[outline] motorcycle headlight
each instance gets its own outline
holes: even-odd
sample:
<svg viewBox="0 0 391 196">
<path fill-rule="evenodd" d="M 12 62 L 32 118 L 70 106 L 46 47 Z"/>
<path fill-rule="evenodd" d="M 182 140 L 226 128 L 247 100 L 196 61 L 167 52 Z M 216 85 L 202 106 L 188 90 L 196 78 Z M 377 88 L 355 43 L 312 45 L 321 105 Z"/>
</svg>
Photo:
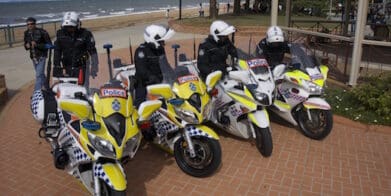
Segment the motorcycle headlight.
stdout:
<svg viewBox="0 0 391 196">
<path fill-rule="evenodd" d="M 255 92 L 254 95 L 255 99 L 261 104 L 267 106 L 265 105 L 270 105 L 270 103 L 268 95 L 264 93 L 259 92 Z"/>
<path fill-rule="evenodd" d="M 323 92 L 323 88 L 320 86 L 310 81 L 304 80 L 302 80 L 303 86 L 308 90 L 310 94 L 321 95 Z"/>
<path fill-rule="evenodd" d="M 127 141 L 124 149 L 124 154 L 126 154 L 130 156 L 132 159 L 135 154 L 139 146 L 139 143 L 141 139 L 141 132 L 140 132 L 134 136 Z"/>
<path fill-rule="evenodd" d="M 88 133 L 88 138 L 91 143 L 96 150 L 104 156 L 107 157 L 115 159 L 116 157 L 116 153 L 114 148 L 112 144 L 108 141 L 92 134 Z"/>
<path fill-rule="evenodd" d="M 193 124 L 197 124 L 199 123 L 197 118 L 195 114 L 193 112 L 184 110 L 184 109 L 179 108 L 175 108 L 176 112 L 178 115 L 180 117 L 187 122 Z"/>
</svg>

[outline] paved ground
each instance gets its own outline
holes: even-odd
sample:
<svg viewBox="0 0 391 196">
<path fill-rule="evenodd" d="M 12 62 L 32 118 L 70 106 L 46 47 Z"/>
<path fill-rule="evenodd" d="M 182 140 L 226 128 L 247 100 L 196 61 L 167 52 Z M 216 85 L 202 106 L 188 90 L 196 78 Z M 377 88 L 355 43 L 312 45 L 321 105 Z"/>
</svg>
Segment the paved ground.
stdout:
<svg viewBox="0 0 391 196">
<path fill-rule="evenodd" d="M 191 177 L 183 173 L 177 166 L 173 157 L 158 149 L 153 146 L 145 145 L 141 148 L 134 159 L 125 166 L 128 182 L 128 195 L 135 195 L 246 195 L 391 195 L 391 127 L 373 127 L 362 125 L 340 117 L 335 116 L 333 129 L 330 135 L 323 141 L 315 141 L 305 137 L 294 128 L 280 123 L 272 122 L 274 150 L 272 156 L 268 158 L 263 158 L 251 142 L 236 138 L 219 131 L 223 155 L 222 165 L 215 175 L 200 179 Z M 31 92 L 33 87 L 32 83 L 21 90 L 7 105 L 0 117 L 0 175 L 0 195 L 87 195 L 75 180 L 64 172 L 54 168 L 48 144 L 43 140 L 38 138 L 37 131 L 39 127 L 32 117 L 29 107 Z M 107 66 L 101 66 L 101 76 L 92 82 L 92 86 L 97 85 L 107 80 L 103 73 L 107 73 Z M 192 54 L 192 41 L 179 42 L 187 54 Z M 126 58 L 128 54 L 126 49 L 113 52 L 113 56 Z M 101 62 L 106 62 L 105 55 L 100 55 Z M 172 51 L 168 49 L 168 55 L 172 56 Z"/>
</svg>

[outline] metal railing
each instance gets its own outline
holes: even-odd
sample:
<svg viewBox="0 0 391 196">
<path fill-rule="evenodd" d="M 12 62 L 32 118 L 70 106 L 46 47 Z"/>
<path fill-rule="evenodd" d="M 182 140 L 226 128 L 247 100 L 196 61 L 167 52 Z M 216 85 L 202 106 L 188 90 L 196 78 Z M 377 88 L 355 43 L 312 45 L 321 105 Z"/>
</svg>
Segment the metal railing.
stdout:
<svg viewBox="0 0 391 196">
<path fill-rule="evenodd" d="M 0 25 L 0 46 L 4 46 L 7 45 L 11 48 L 15 43 L 19 43 L 23 42 L 24 36 L 24 31 L 27 29 L 25 24 L 14 24 L 10 25 Z M 43 28 L 48 32 L 51 37 L 55 36 L 56 32 L 61 26 L 61 20 L 55 20 L 53 21 L 52 21 L 37 23 L 37 27 Z"/>
</svg>

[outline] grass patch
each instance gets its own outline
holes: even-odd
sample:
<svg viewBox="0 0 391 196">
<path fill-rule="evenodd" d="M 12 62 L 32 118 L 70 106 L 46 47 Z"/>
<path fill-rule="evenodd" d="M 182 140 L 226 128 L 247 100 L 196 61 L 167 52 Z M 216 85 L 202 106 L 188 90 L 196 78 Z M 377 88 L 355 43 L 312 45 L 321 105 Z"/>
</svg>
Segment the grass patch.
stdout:
<svg viewBox="0 0 391 196">
<path fill-rule="evenodd" d="M 243 14 L 238 16 L 231 14 L 224 14 L 217 17 L 218 20 L 222 20 L 228 22 L 228 23 L 237 27 L 242 26 L 270 26 L 270 15 L 252 14 Z M 204 17 L 202 18 L 198 17 L 193 18 L 185 18 L 181 20 L 176 21 L 178 24 L 189 25 L 196 27 L 209 27 L 214 20 L 209 19 L 209 17 Z M 318 17 L 304 16 L 296 16 L 291 18 L 294 20 L 308 20 L 312 21 L 321 20 L 325 20 L 325 18 Z M 278 25 L 286 26 L 285 20 L 285 16 L 278 16 Z M 312 27 L 317 22 L 309 23 L 305 23 L 300 23 L 300 27 Z M 334 25 L 326 24 L 324 24 L 331 27 Z"/>
<path fill-rule="evenodd" d="M 380 115 L 373 110 L 369 109 L 360 101 L 356 97 L 351 90 L 346 90 L 336 86 L 330 86 L 325 89 L 325 97 L 328 103 L 331 105 L 333 113 L 339 115 L 343 116 L 355 121 L 361 122 L 367 124 L 371 124 L 384 125 L 391 126 L 391 119 L 389 115 Z"/>
</svg>

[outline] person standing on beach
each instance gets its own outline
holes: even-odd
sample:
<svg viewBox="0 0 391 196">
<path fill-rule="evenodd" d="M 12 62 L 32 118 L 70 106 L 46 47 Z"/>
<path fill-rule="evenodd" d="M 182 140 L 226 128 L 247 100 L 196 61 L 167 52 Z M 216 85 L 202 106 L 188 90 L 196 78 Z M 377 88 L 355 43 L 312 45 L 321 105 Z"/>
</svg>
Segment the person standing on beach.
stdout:
<svg viewBox="0 0 391 196">
<path fill-rule="evenodd" d="M 35 84 L 34 91 L 39 90 L 43 88 L 48 89 L 48 84 L 46 83 L 46 79 L 44 71 L 45 69 L 45 64 L 47 56 L 47 46 L 52 44 L 50 37 L 46 30 L 36 27 L 36 19 L 32 17 L 28 17 L 26 21 L 27 25 L 27 29 L 24 33 L 24 46 L 26 50 L 29 50 L 30 54 L 30 58 L 32 59 L 35 72 L 36 81 Z"/>
<path fill-rule="evenodd" d="M 212 72 L 219 70 L 226 74 L 226 67 L 228 67 L 227 62 L 226 63 L 229 54 L 232 59 L 237 58 L 237 52 L 235 47 L 230 40 L 228 36 L 235 32 L 235 28 L 223 21 L 217 20 L 212 23 L 210 27 L 210 34 L 199 46 L 197 62 L 197 66 L 200 71 L 200 75 L 203 80 L 205 80 L 207 75 Z"/>
<path fill-rule="evenodd" d="M 172 30 L 160 25 L 154 25 L 154 24 L 146 27 L 144 31 L 144 42 L 136 49 L 135 54 L 135 67 L 136 71 L 135 76 L 137 80 L 137 83 L 135 99 L 135 106 L 138 107 L 146 98 L 146 86 L 149 85 L 161 83 L 163 79 L 162 73 L 160 68 L 159 61 L 160 56 L 165 55 L 165 41 L 172 37 L 176 33 Z"/>
<path fill-rule="evenodd" d="M 62 77 L 64 68 L 66 76 L 79 78 L 79 84 L 83 85 L 88 88 L 89 86 L 89 76 L 96 77 L 98 72 L 98 57 L 94 38 L 91 32 L 85 28 L 81 28 L 81 23 L 79 19 L 79 15 L 75 12 L 65 12 L 62 23 L 62 28 L 57 31 L 56 36 L 58 40 L 55 41 L 53 77 Z"/>
</svg>

